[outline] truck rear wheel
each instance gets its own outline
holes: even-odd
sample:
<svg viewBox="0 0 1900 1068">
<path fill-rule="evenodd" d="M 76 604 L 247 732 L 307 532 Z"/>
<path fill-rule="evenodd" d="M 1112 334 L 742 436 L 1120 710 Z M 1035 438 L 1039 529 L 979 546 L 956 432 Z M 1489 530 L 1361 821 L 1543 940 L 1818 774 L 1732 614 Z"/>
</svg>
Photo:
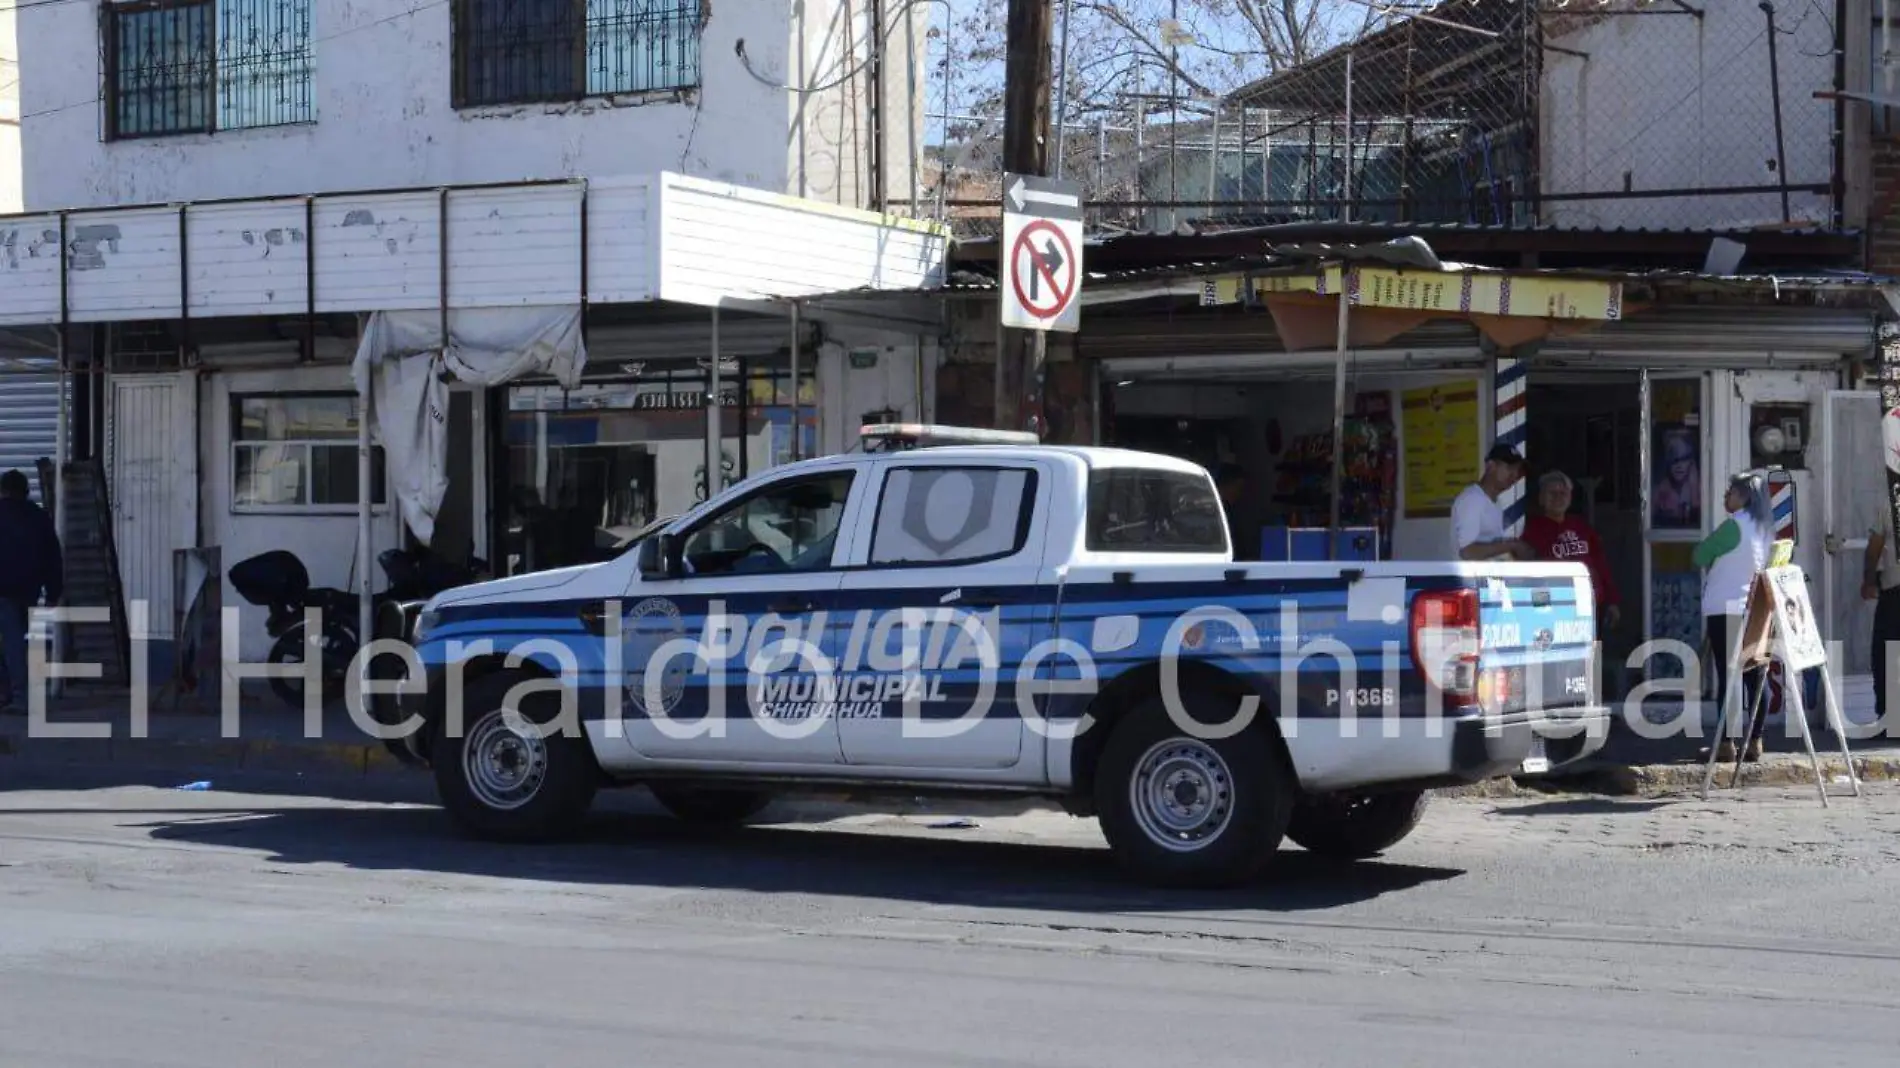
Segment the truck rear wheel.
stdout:
<svg viewBox="0 0 1900 1068">
<path fill-rule="evenodd" d="M 742 824 L 759 814 L 773 801 L 773 795 L 767 792 L 737 788 L 700 787 L 675 783 L 651 783 L 648 788 L 658 802 L 677 818 L 685 822 L 706 825 L 725 825 Z"/>
<path fill-rule="evenodd" d="M 1096 805 L 1103 831 L 1119 862 L 1143 880 L 1166 886 L 1208 888 L 1239 885 L 1260 874 L 1277 850 L 1291 812 L 1292 789 L 1273 737 L 1261 726 L 1251 726 L 1229 737 L 1216 738 L 1176 723 L 1159 696 L 1130 711 L 1116 724 L 1106 745 L 1095 778 Z M 1215 701 L 1190 695 L 1184 703 L 1191 721 L 1218 727 L 1230 718 Z"/>
<path fill-rule="evenodd" d="M 1357 860 L 1377 856 L 1405 838 L 1420 824 L 1429 799 L 1423 791 L 1403 791 L 1389 793 L 1328 795 L 1303 798 L 1295 806 L 1286 836 L 1311 853 L 1332 858 Z"/>
<path fill-rule="evenodd" d="M 484 677 L 468 685 L 461 729 L 450 731 L 448 715 L 437 722 L 429 756 L 442 805 L 457 823 L 479 837 L 518 841 L 539 841 L 564 837 L 579 828 L 598 788 L 599 771 L 585 736 L 565 732 L 557 721 L 560 695 L 545 690 L 529 693 L 511 709 L 508 691 L 530 677 L 507 671 Z"/>
</svg>

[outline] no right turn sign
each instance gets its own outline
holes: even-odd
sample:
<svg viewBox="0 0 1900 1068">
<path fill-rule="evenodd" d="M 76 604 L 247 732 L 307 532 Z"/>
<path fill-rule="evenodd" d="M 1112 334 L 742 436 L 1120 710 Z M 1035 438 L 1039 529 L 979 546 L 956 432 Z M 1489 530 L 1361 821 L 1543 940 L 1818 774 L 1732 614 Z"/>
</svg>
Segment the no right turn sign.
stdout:
<svg viewBox="0 0 1900 1068">
<path fill-rule="evenodd" d="M 1023 175 L 1005 174 L 1001 254 L 1003 326 L 1020 329 L 1073 332 L 1079 328 L 1079 303 L 1082 269 L 1082 209 L 1080 188 L 1070 183 Z"/>
</svg>

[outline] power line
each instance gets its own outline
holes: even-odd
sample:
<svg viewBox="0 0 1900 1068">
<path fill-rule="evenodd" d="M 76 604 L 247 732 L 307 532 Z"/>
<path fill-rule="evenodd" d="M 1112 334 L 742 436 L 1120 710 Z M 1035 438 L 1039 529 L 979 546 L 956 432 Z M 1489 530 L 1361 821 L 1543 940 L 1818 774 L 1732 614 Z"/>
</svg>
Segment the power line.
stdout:
<svg viewBox="0 0 1900 1068">
<path fill-rule="evenodd" d="M 0 15 L 9 12 L 76 2 L 90 2 L 90 0 L 16 0 L 12 3 L 0 5 Z"/>
</svg>

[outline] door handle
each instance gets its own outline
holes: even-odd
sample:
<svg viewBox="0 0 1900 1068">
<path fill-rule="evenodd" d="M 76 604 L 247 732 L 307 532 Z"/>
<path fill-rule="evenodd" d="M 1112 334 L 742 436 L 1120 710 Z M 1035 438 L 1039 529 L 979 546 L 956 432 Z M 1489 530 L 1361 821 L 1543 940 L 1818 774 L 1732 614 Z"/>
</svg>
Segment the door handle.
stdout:
<svg viewBox="0 0 1900 1068">
<path fill-rule="evenodd" d="M 770 603 L 767 607 L 768 612 L 780 615 L 807 613 L 815 610 L 817 604 L 812 598 L 801 596 L 791 596 Z"/>
<path fill-rule="evenodd" d="M 970 591 L 956 601 L 953 607 L 980 608 L 996 608 L 1017 599 L 998 591 L 978 589 Z"/>
</svg>

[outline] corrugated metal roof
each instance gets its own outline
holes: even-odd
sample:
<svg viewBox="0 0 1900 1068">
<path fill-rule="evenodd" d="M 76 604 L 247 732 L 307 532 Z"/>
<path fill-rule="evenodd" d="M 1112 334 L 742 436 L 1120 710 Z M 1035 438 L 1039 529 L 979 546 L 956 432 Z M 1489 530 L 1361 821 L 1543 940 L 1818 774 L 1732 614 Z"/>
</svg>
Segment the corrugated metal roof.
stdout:
<svg viewBox="0 0 1900 1068">
<path fill-rule="evenodd" d="M 1711 274 L 1685 270 L 1631 268 L 1627 270 L 1597 268 L 1557 269 L 1501 269 L 1468 264 L 1445 263 L 1446 271 L 1475 271 L 1530 276 L 1584 278 L 1652 284 L 1727 286 L 1760 290 L 1873 289 L 1885 285 L 1900 285 L 1900 278 L 1857 271 L 1808 271 L 1784 274 Z M 1192 278 L 1235 273 L 1281 271 L 1334 258 L 1326 254 L 1329 246 L 1303 246 L 1300 251 L 1311 255 L 1241 261 L 1193 261 L 1116 270 L 1085 272 L 1089 286 L 1149 282 L 1169 278 Z M 994 291 L 998 283 L 994 273 L 985 269 L 965 268 L 949 272 L 944 289 L 968 291 Z"/>
<path fill-rule="evenodd" d="M 1254 221 L 1243 217 L 1196 221 L 1197 232 L 1188 234 L 1166 231 L 1117 231 L 1086 234 L 1083 245 L 1090 247 L 1108 247 L 1117 242 L 1134 240 L 1155 241 L 1171 239 L 1186 242 L 1210 238 L 1259 237 L 1263 239 L 1297 240 L 1310 235 L 1369 238 L 1415 234 L 1428 235 L 1639 238 L 1667 238 L 1701 240 L 1724 238 L 1740 241 L 1765 238 L 1821 238 L 1858 240 L 1864 233 L 1858 228 L 1796 227 L 1751 228 L 1523 226 L 1446 222 L 1396 223 L 1318 221 L 1284 222 Z M 957 239 L 958 248 L 979 248 L 997 243 L 998 235 Z"/>
<path fill-rule="evenodd" d="M 1862 231 L 1852 228 L 1839 229 L 1819 226 L 1784 226 L 1753 228 L 1659 227 L 1593 227 L 1546 224 L 1527 226 L 1456 222 L 1409 222 L 1271 221 L 1271 217 L 1249 217 L 1241 216 L 1193 220 L 1192 224 L 1205 233 L 1228 235 L 1239 233 L 1285 234 L 1308 230 L 1336 233 L 1437 232 L 1466 234 L 1633 235 L 1684 237 L 1835 236 L 1858 236 Z"/>
</svg>

